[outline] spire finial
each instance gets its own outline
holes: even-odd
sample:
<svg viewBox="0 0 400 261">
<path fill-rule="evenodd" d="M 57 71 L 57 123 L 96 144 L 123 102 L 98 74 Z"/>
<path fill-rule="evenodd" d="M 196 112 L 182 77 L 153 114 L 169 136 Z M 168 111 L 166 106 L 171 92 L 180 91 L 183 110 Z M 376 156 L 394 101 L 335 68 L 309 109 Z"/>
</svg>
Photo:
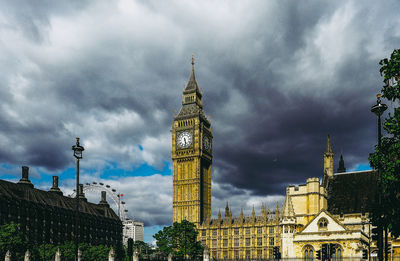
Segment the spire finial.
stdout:
<svg viewBox="0 0 400 261">
<path fill-rule="evenodd" d="M 192 54 L 192 60 L 191 65 L 192 63 L 192 69 L 194 66 L 194 54 Z"/>
</svg>

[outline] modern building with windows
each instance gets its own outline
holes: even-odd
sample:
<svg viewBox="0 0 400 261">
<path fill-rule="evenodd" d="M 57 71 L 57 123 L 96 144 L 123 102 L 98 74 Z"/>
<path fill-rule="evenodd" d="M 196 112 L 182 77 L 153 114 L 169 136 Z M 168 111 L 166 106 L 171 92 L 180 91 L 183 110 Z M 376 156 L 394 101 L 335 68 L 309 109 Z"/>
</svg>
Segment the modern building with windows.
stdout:
<svg viewBox="0 0 400 261">
<path fill-rule="evenodd" d="M 144 241 L 144 223 L 128 219 L 124 221 L 123 222 L 123 241 L 124 245 L 127 245 L 128 238 L 132 238 L 134 242 L 137 241 Z"/>
</svg>

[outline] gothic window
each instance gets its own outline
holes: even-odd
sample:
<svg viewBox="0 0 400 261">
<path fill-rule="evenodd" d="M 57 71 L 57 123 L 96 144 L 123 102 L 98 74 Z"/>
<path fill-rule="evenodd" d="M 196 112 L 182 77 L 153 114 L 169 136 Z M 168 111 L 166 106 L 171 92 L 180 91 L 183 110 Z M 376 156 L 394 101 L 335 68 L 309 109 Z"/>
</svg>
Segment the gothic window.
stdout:
<svg viewBox="0 0 400 261">
<path fill-rule="evenodd" d="M 270 234 L 274 234 L 274 227 L 272 226 L 270 227 L 269 228 L 269 232 Z"/>
<path fill-rule="evenodd" d="M 246 238 L 245 241 L 245 246 L 250 246 L 250 238 Z"/>
<path fill-rule="evenodd" d="M 313 254 L 314 250 L 312 246 L 306 246 L 304 250 L 304 259 L 305 261 L 309 261 L 313 260 Z"/>
<path fill-rule="evenodd" d="M 258 227 L 257 230 L 257 234 L 262 234 L 262 227 Z"/>
<path fill-rule="evenodd" d="M 257 256 L 260 260 L 262 257 L 262 250 L 257 250 Z"/>
<path fill-rule="evenodd" d="M 213 230 L 212 233 L 213 236 L 217 236 L 217 230 Z"/>
<path fill-rule="evenodd" d="M 234 245 L 235 247 L 239 247 L 239 240 L 240 239 L 236 238 L 234 240 Z"/>
<path fill-rule="evenodd" d="M 223 258 L 226 259 L 228 258 L 228 251 L 223 251 Z"/>
<path fill-rule="evenodd" d="M 212 241 L 212 247 L 215 248 L 217 247 L 217 241 L 218 240 L 214 239 Z"/>
<path fill-rule="evenodd" d="M 275 238 L 271 237 L 269 239 L 269 245 L 272 246 L 274 245 L 274 239 Z"/>
<path fill-rule="evenodd" d="M 202 230 L 202 236 L 206 236 L 206 230 Z"/>
<path fill-rule="evenodd" d="M 234 252 L 234 257 L 235 259 L 239 259 L 239 252 L 240 251 L 236 250 Z"/>
<path fill-rule="evenodd" d="M 262 237 L 258 237 L 257 240 L 257 246 L 262 246 Z"/>
<path fill-rule="evenodd" d="M 227 239 L 223 239 L 223 247 L 228 247 L 228 240 Z"/>
<path fill-rule="evenodd" d="M 250 228 L 246 228 L 246 235 L 249 235 L 250 233 Z"/>
<path fill-rule="evenodd" d="M 246 259 L 249 259 L 250 257 L 250 250 L 246 250 Z"/>
<path fill-rule="evenodd" d="M 224 237 L 225 236 L 228 235 L 228 229 L 224 229 L 223 232 Z"/>
<path fill-rule="evenodd" d="M 321 218 L 318 222 L 318 226 L 319 230 L 327 230 L 328 220 L 325 218 Z"/>
<path fill-rule="evenodd" d="M 235 235 L 239 235 L 239 229 L 235 229 L 234 232 Z"/>
</svg>

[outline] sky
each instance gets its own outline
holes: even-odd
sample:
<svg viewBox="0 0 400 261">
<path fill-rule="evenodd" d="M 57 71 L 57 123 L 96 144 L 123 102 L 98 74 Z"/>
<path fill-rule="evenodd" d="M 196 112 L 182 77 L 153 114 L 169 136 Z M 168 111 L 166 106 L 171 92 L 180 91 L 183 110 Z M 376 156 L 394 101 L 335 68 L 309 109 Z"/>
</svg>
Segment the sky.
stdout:
<svg viewBox="0 0 400 261">
<path fill-rule="evenodd" d="M 262 202 L 272 208 L 283 201 L 286 185 L 303 184 L 308 177 L 323 177 L 323 154 L 329 133 L 335 155 L 335 170 L 341 153 L 348 171 L 369 169 L 368 154 L 373 151 L 377 138 L 376 118 L 370 110 L 382 85 L 378 62 L 400 46 L 400 6 L 398 1 L 263 1 L 148 1 L 120 0 L 10 1 L 0 0 L 0 179 L 19 181 L 22 165 L 30 166 L 30 177 L 36 188 L 47 190 L 51 187 L 51 175 L 58 175 L 64 195 L 70 195 L 75 185 L 75 163 L 71 148 L 78 136 L 85 149 L 80 165 L 82 183 L 102 182 L 122 193 L 130 217 L 145 223 L 145 241 L 152 242 L 153 233 L 172 222 L 171 129 L 174 111 L 180 108 L 183 89 L 189 78 L 192 53 L 195 58 L 195 71 L 197 82 L 203 93 L 204 111 L 210 118 L 213 131 L 212 210 L 214 216 L 229 202 L 234 215 L 239 215 L 241 207 L 248 214 L 254 205 L 258 214 Z M 100 201 L 100 192 L 91 192 L 86 195 L 94 204 Z M 385 101 L 391 110 L 398 105 Z"/>
</svg>

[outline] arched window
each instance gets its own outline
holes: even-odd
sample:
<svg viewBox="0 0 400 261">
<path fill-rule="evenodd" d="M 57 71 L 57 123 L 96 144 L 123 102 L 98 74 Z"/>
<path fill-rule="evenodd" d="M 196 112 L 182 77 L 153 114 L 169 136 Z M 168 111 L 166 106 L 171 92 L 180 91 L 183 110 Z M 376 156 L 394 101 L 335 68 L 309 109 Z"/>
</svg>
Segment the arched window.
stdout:
<svg viewBox="0 0 400 261">
<path fill-rule="evenodd" d="M 319 230 L 325 230 L 327 229 L 328 221 L 326 218 L 321 218 L 318 222 L 318 226 Z"/>
<path fill-rule="evenodd" d="M 304 249 L 304 260 L 307 261 L 312 261 L 314 257 L 314 250 L 312 246 L 306 246 Z"/>
<path fill-rule="evenodd" d="M 342 250 L 340 246 L 341 245 L 336 245 L 335 248 L 335 252 L 332 256 L 332 261 L 341 261 L 342 259 Z"/>
</svg>

